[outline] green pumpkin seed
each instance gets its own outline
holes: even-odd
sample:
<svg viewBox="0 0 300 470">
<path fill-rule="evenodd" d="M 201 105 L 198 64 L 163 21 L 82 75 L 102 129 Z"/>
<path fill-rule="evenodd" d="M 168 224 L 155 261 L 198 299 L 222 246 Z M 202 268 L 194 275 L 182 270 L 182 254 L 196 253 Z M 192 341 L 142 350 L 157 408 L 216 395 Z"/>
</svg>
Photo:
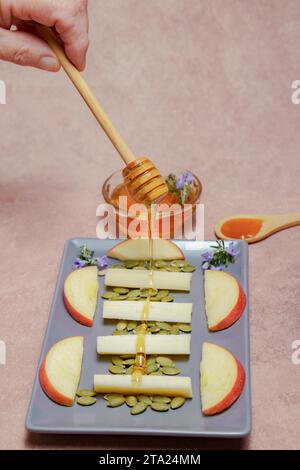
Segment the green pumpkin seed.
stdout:
<svg viewBox="0 0 300 470">
<path fill-rule="evenodd" d="M 135 321 L 129 321 L 127 325 L 127 331 L 131 331 L 135 329 L 137 326 L 137 322 Z"/>
<path fill-rule="evenodd" d="M 139 402 L 142 402 L 148 405 L 151 405 L 152 403 L 152 401 L 150 397 L 145 395 L 138 395 L 137 398 Z"/>
<path fill-rule="evenodd" d="M 171 331 L 163 330 L 161 330 L 156 334 L 167 335 L 171 334 Z"/>
<path fill-rule="evenodd" d="M 123 300 L 128 301 L 136 301 L 140 300 L 140 297 L 129 297 L 131 298 L 127 297 L 127 298 Z"/>
<path fill-rule="evenodd" d="M 163 375 L 161 371 L 159 369 L 158 371 L 152 372 L 148 375 L 155 376 L 159 376 Z"/>
<path fill-rule="evenodd" d="M 132 407 L 136 405 L 137 403 L 138 402 L 136 397 L 134 396 L 127 396 L 125 402 L 126 400 L 126 404 L 130 407 Z"/>
<path fill-rule="evenodd" d="M 167 296 L 162 298 L 161 297 L 161 302 L 173 302 L 174 300 L 175 299 L 171 296 Z"/>
<path fill-rule="evenodd" d="M 168 375 L 176 375 L 180 374 L 181 370 L 175 367 L 162 367 L 161 370 L 163 374 Z"/>
<path fill-rule="evenodd" d="M 179 330 L 178 326 L 175 325 L 171 327 L 170 333 L 176 335 L 180 334 L 180 330 Z"/>
<path fill-rule="evenodd" d="M 162 260 L 157 260 L 155 261 L 154 262 L 154 267 L 161 268 L 163 268 L 167 266 L 168 265 L 166 261 Z"/>
<path fill-rule="evenodd" d="M 118 398 L 124 398 L 124 395 L 120 394 L 106 394 L 105 396 L 104 394 L 104 399 L 108 401 L 109 400 L 115 399 Z"/>
<path fill-rule="evenodd" d="M 167 404 L 171 403 L 171 398 L 166 396 L 162 396 L 156 395 L 158 396 L 153 396 L 152 401 L 155 402 L 163 403 Z"/>
<path fill-rule="evenodd" d="M 126 366 L 130 366 L 135 364 L 135 359 L 133 358 L 129 359 L 127 359 L 123 360 L 123 364 Z"/>
<path fill-rule="evenodd" d="M 156 358 L 154 357 L 149 357 L 147 360 L 147 367 L 156 362 Z"/>
<path fill-rule="evenodd" d="M 191 325 L 187 324 L 179 324 L 178 326 L 179 330 L 186 333 L 190 333 L 192 330 L 192 329 Z"/>
<path fill-rule="evenodd" d="M 125 335 L 129 333 L 125 330 L 121 331 L 115 330 L 112 332 L 112 335 Z"/>
<path fill-rule="evenodd" d="M 135 260 L 126 260 L 124 261 L 124 265 L 127 269 L 131 269 L 135 267 L 139 266 L 139 261 Z"/>
<path fill-rule="evenodd" d="M 150 328 L 150 332 L 154 334 L 159 332 L 160 330 L 161 329 L 157 326 L 153 326 Z"/>
<path fill-rule="evenodd" d="M 124 359 L 135 358 L 135 354 L 124 354 L 120 355 L 120 358 Z"/>
<path fill-rule="evenodd" d="M 138 402 L 137 404 L 132 407 L 130 412 L 132 416 L 133 415 L 137 415 L 143 413 L 148 407 L 148 405 L 146 403 L 142 402 Z"/>
<path fill-rule="evenodd" d="M 107 300 L 114 299 L 120 295 L 114 292 L 106 292 L 101 295 L 101 297 L 104 299 L 109 299 Z"/>
<path fill-rule="evenodd" d="M 160 366 L 165 367 L 174 367 L 174 362 L 170 358 L 163 356 L 158 356 L 156 359 L 156 361 Z"/>
<path fill-rule="evenodd" d="M 110 373 L 115 374 L 123 374 L 125 373 L 125 369 L 124 367 L 112 365 L 113 366 L 110 366 L 108 370 L 109 370 Z"/>
<path fill-rule="evenodd" d="M 88 406 L 92 405 L 96 403 L 96 399 L 94 397 L 90 396 L 80 396 L 77 400 L 77 404 L 81 405 L 82 406 Z"/>
<path fill-rule="evenodd" d="M 170 264 L 177 267 L 182 267 L 187 266 L 190 264 L 187 261 L 183 260 L 173 260 Z"/>
<path fill-rule="evenodd" d="M 148 321 L 147 324 L 149 327 L 155 326 L 155 321 Z"/>
<path fill-rule="evenodd" d="M 133 267 L 133 270 L 145 270 L 145 267 L 139 266 L 135 266 L 137 267 Z"/>
<path fill-rule="evenodd" d="M 185 398 L 181 397 L 174 397 L 171 402 L 171 409 L 176 409 L 181 407 L 185 402 L 186 401 Z"/>
<path fill-rule="evenodd" d="M 168 411 L 170 407 L 170 405 L 166 403 L 156 402 L 152 402 L 151 407 L 152 410 L 162 412 Z"/>
<path fill-rule="evenodd" d="M 189 273 L 193 272 L 197 269 L 196 266 L 188 265 L 190 266 L 186 266 L 182 268 L 183 273 L 184 272 L 188 272 Z"/>
<path fill-rule="evenodd" d="M 121 366 L 122 368 L 123 364 L 123 360 L 120 357 L 116 356 L 112 357 L 111 360 L 112 364 L 116 366 Z"/>
<path fill-rule="evenodd" d="M 157 295 L 158 290 L 153 288 L 142 288 L 140 294 L 142 298 L 153 297 Z"/>
<path fill-rule="evenodd" d="M 118 295 L 118 297 L 115 297 L 111 300 L 122 301 L 127 299 L 127 294 L 123 294 L 125 295 Z"/>
<path fill-rule="evenodd" d="M 117 407 L 122 406 L 125 402 L 125 397 L 123 396 L 119 396 L 121 397 L 115 397 L 109 398 L 107 405 L 109 407 Z"/>
<path fill-rule="evenodd" d="M 115 287 L 114 289 L 113 287 L 113 292 L 115 292 L 119 294 L 126 294 L 130 291 L 129 290 L 128 288 L 119 287 Z"/>
<path fill-rule="evenodd" d="M 128 298 L 136 297 L 140 297 L 140 289 L 134 289 L 128 292 Z"/>
<path fill-rule="evenodd" d="M 156 296 L 155 297 L 151 297 L 150 300 L 152 302 L 159 302 L 162 300 Z"/>
<path fill-rule="evenodd" d="M 163 330 L 169 331 L 170 329 L 171 331 L 171 325 L 169 323 L 163 322 L 156 322 L 156 326 Z"/>
<path fill-rule="evenodd" d="M 160 299 L 165 297 L 168 296 L 169 292 L 168 290 L 159 290 L 156 297 L 160 298 Z"/>
<path fill-rule="evenodd" d="M 170 265 L 167 267 L 167 271 L 170 272 L 180 272 L 181 270 L 182 269 L 176 266 Z"/>
<path fill-rule="evenodd" d="M 127 327 L 127 322 L 125 321 L 119 321 L 116 326 L 116 330 L 119 331 L 124 331 Z"/>
<path fill-rule="evenodd" d="M 132 365 L 126 369 L 126 373 L 127 375 L 131 375 L 134 371 L 134 365 Z"/>
<path fill-rule="evenodd" d="M 159 365 L 155 362 L 156 363 L 153 363 L 148 366 L 147 367 L 147 374 L 152 374 L 150 373 L 155 372 L 159 369 Z"/>
<path fill-rule="evenodd" d="M 93 390 L 85 389 L 81 389 L 76 392 L 76 395 L 79 397 L 87 396 L 94 397 L 96 394 L 97 393 Z"/>
</svg>

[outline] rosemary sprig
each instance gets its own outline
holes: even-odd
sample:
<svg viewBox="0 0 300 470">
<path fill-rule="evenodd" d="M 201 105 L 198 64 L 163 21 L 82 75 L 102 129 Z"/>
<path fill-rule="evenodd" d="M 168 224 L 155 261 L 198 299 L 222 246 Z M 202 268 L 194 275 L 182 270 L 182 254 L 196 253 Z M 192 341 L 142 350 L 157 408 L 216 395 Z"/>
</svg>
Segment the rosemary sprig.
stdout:
<svg viewBox="0 0 300 470">
<path fill-rule="evenodd" d="M 190 172 L 186 172 L 181 175 L 177 178 L 175 174 L 169 174 L 166 180 L 167 185 L 170 193 L 176 196 L 179 203 L 183 205 L 186 201 L 191 191 L 191 184 L 193 180 L 193 176 Z"/>
<path fill-rule="evenodd" d="M 213 269 L 222 270 L 222 266 L 228 267 L 229 263 L 234 263 L 240 251 L 235 247 L 234 242 L 230 242 L 227 249 L 224 240 L 217 240 L 215 245 L 210 246 L 214 251 L 208 251 L 202 254 L 202 269 Z"/>
<path fill-rule="evenodd" d="M 94 255 L 94 251 L 89 249 L 85 243 L 84 245 L 80 247 L 80 250 L 79 257 L 77 257 L 73 265 L 75 269 L 76 268 L 81 268 L 87 266 L 91 266 L 96 265 L 99 269 L 103 269 L 107 267 L 108 265 L 108 260 L 106 256 L 99 257 L 95 257 Z"/>
</svg>

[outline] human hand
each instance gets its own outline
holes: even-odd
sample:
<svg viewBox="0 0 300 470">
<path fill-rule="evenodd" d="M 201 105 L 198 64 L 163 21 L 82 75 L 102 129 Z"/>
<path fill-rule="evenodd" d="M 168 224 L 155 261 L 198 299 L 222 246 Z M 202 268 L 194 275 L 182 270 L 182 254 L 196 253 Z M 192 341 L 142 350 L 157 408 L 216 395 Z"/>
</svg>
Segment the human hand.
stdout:
<svg viewBox="0 0 300 470">
<path fill-rule="evenodd" d="M 89 42 L 88 37 L 88 21 L 87 6 L 88 0 L 0 0 L 0 59 L 24 66 L 31 66 L 54 72 L 59 70 L 60 64 L 54 53 L 45 41 L 35 34 L 35 29 L 31 22 L 33 21 L 49 27 L 53 27 L 63 44 L 66 54 L 71 61 L 80 71 L 84 69 Z M 11 30 L 11 26 L 16 26 L 18 30 Z"/>
</svg>

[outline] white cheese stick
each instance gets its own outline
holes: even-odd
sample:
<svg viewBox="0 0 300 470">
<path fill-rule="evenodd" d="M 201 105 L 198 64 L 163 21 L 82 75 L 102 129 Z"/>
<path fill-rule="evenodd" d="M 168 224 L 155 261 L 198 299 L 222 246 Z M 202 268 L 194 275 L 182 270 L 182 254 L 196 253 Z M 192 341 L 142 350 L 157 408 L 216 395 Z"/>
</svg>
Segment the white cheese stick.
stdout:
<svg viewBox="0 0 300 470">
<path fill-rule="evenodd" d="M 135 288 L 148 288 L 150 284 L 151 279 L 149 270 L 113 269 L 111 268 L 107 270 L 105 277 L 105 286 Z M 152 287 L 159 289 L 163 289 L 183 291 L 190 291 L 191 285 L 192 273 L 176 272 L 170 272 L 154 270 L 152 280 Z"/>
<path fill-rule="evenodd" d="M 158 321 L 184 323 L 191 323 L 192 303 L 164 302 L 150 302 L 149 308 L 148 319 L 150 321 Z M 104 301 L 103 306 L 103 318 L 108 319 L 135 320 L 140 321 L 142 320 L 143 308 L 146 301 L 124 301 L 124 302 L 109 300 L 111 301 Z"/>
<path fill-rule="evenodd" d="M 145 352 L 147 355 L 152 354 L 161 354 L 190 355 L 190 347 L 191 335 L 149 335 L 145 334 Z M 138 335 L 125 335 L 121 336 L 117 335 L 118 336 L 97 336 L 97 350 L 98 354 L 103 355 L 135 354 L 137 350 L 137 341 Z"/>
<path fill-rule="evenodd" d="M 135 395 L 142 394 L 151 395 L 180 396 L 190 398 L 192 397 L 192 386 L 190 377 L 158 376 L 143 375 L 141 382 L 137 383 L 134 382 L 131 375 L 110 375 L 106 374 L 104 375 L 94 375 L 94 390 L 98 393 L 116 393 L 128 395 Z"/>
</svg>

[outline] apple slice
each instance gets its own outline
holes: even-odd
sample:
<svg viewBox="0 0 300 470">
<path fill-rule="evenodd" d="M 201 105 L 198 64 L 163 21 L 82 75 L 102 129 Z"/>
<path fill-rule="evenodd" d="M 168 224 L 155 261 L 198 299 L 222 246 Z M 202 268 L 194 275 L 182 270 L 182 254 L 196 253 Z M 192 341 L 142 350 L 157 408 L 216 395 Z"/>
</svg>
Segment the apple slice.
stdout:
<svg viewBox="0 0 300 470">
<path fill-rule="evenodd" d="M 191 323 L 192 303 L 180 302 L 150 302 L 149 306 L 148 321 L 158 321 L 184 323 Z M 130 301 L 123 302 L 110 300 L 103 302 L 103 318 L 108 319 L 136 320 L 141 322 L 142 318 L 145 301 Z"/>
<path fill-rule="evenodd" d="M 107 256 L 120 260 L 150 260 L 150 248 L 149 239 L 141 239 L 128 239 L 119 243 L 107 252 Z M 163 260 L 167 260 L 184 259 L 184 255 L 177 245 L 169 240 L 159 239 L 153 239 L 153 259 L 156 260 L 162 259 Z"/>
<path fill-rule="evenodd" d="M 185 291 L 190 291 L 191 285 L 192 273 L 179 272 L 153 271 L 152 280 L 149 270 L 112 269 L 111 268 L 106 270 L 105 279 L 105 285 L 115 287 L 142 288 L 148 288 L 150 285 L 155 288 L 159 289 L 163 289 Z"/>
<path fill-rule="evenodd" d="M 149 335 L 145 334 L 145 354 L 163 354 L 167 355 L 171 354 L 182 355 L 190 355 L 190 347 L 191 335 Z M 137 341 L 138 335 L 126 335 L 122 336 L 101 336 L 97 337 L 97 354 L 104 355 L 135 354 L 137 350 Z"/>
<path fill-rule="evenodd" d="M 155 376 L 143 375 L 141 382 L 135 383 L 132 379 L 132 375 L 110 375 L 94 375 L 94 390 L 98 393 L 113 393 L 129 395 L 137 395 L 141 394 L 152 395 L 175 396 L 180 396 L 190 398 L 192 397 L 192 386 L 190 377 Z"/>
<path fill-rule="evenodd" d="M 225 329 L 230 326 L 239 319 L 243 312 L 246 304 L 246 297 L 241 287 L 235 277 L 223 271 L 210 270 L 206 270 L 204 276 L 205 303 L 205 307 L 209 330 L 214 331 Z"/>
<path fill-rule="evenodd" d="M 228 350 L 214 343 L 204 342 L 202 350 L 202 360 L 200 365 L 201 387 L 201 391 L 202 411 L 204 415 L 213 415 L 222 412 L 234 403 L 240 395 L 243 389 L 245 381 L 245 372 L 243 367 L 233 354 Z"/>
<path fill-rule="evenodd" d="M 52 346 L 47 353 L 39 369 L 39 378 L 42 389 L 52 400 L 61 405 L 69 406 L 73 405 L 80 378 L 83 353 L 83 337 L 77 336 L 63 339 Z"/>
<path fill-rule="evenodd" d="M 80 323 L 86 326 L 93 326 L 93 318 L 96 310 L 98 287 L 98 270 L 96 266 L 89 266 L 75 270 L 68 275 L 64 283 L 64 302 L 68 311 L 73 318 Z"/>
</svg>

